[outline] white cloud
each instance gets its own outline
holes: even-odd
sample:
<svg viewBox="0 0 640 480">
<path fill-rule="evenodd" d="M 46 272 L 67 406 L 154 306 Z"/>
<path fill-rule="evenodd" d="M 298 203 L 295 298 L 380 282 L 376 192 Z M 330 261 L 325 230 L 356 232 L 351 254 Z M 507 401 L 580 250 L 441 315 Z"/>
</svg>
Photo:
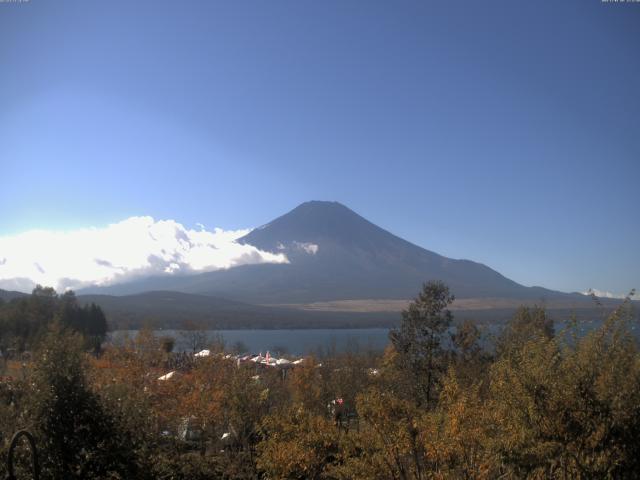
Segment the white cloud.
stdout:
<svg viewBox="0 0 640 480">
<path fill-rule="evenodd" d="M 198 230 L 188 229 L 174 220 L 155 220 L 149 216 L 130 218 L 103 228 L 88 228 L 65 232 L 42 230 L 34 230 L 11 236 L 0 236 L 0 287 L 28 291 L 37 283 L 55 288 L 60 291 L 69 288 L 79 288 L 90 285 L 106 285 L 121 282 L 132 278 L 150 275 L 199 272 L 227 268 L 250 263 L 288 263 L 287 257 L 283 254 L 275 254 L 259 250 L 253 246 L 236 243 L 237 239 L 247 234 L 250 230 L 227 231 L 217 228 L 209 232 L 200 224 Z"/>
<path fill-rule="evenodd" d="M 597 289 L 592 289 L 583 292 L 579 292 L 585 295 L 591 295 L 592 293 L 601 298 L 607 298 L 624 299 L 627 295 L 628 294 L 611 293 L 613 292 L 599 290 Z"/>
<path fill-rule="evenodd" d="M 304 242 L 300 242 L 294 241 L 293 243 L 296 248 L 301 249 L 307 253 L 307 254 L 314 255 L 318 252 L 319 248 L 320 247 L 316 244 Z"/>
</svg>

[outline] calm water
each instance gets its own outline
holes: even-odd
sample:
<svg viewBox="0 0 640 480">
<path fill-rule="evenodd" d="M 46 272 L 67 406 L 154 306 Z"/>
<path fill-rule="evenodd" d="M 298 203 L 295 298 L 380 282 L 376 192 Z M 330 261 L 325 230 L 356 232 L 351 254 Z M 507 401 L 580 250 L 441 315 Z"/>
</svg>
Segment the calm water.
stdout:
<svg viewBox="0 0 640 480">
<path fill-rule="evenodd" d="M 388 344 L 388 328 L 370 328 L 368 329 L 302 329 L 280 330 L 235 330 L 207 331 L 208 339 L 213 339 L 217 334 L 223 338 L 226 347 L 229 351 L 238 342 L 244 344 L 248 352 L 257 353 L 267 351 L 300 355 L 317 352 L 321 348 L 324 352 L 330 349 L 343 350 L 348 347 L 357 349 L 361 351 L 370 349 L 381 350 Z M 174 330 L 163 330 L 155 332 L 160 336 L 172 336 L 176 341 L 174 351 L 191 351 L 189 343 L 184 331 Z M 485 325 L 479 327 L 483 335 L 483 342 L 486 346 L 492 343 L 491 339 L 500 333 L 502 325 Z M 578 328 L 579 335 L 583 335 L 600 326 L 602 321 L 580 321 Z M 137 334 L 136 330 L 121 330 L 110 333 L 113 342 L 119 343 L 127 336 L 133 338 Z M 630 327 L 634 335 L 638 338 L 640 331 L 633 323 Z M 556 322 L 556 332 L 560 332 L 565 326 L 564 322 Z"/>
<path fill-rule="evenodd" d="M 222 336 L 227 349 L 232 348 L 236 343 L 241 342 L 245 345 L 248 352 L 256 353 L 269 351 L 299 355 L 313 353 L 321 349 L 325 350 L 333 348 L 343 350 L 348 347 L 363 350 L 370 349 L 381 350 L 387 345 L 389 328 L 372 328 L 370 329 L 306 329 L 284 330 L 235 330 L 207 331 L 209 338 L 213 339 L 217 335 Z M 177 330 L 162 330 L 155 333 L 160 336 L 170 336 L 176 339 L 175 351 L 191 350 L 189 343 L 185 336 L 185 332 Z M 115 331 L 111 333 L 112 340 L 117 343 L 127 336 L 133 338 L 138 331 L 130 330 L 128 331 Z"/>
</svg>

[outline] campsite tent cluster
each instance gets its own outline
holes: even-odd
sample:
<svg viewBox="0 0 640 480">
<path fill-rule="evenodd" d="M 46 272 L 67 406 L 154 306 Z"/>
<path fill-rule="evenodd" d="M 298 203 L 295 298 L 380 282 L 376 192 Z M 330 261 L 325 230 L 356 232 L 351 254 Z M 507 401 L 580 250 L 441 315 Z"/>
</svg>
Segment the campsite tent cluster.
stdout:
<svg viewBox="0 0 640 480">
<path fill-rule="evenodd" d="M 236 355 L 226 354 L 222 355 L 223 359 L 236 361 L 238 366 L 243 363 L 250 362 L 267 367 L 271 367 L 283 369 L 291 368 L 302 363 L 304 359 L 291 360 L 284 358 L 277 358 L 270 355 L 269 350 L 264 357 L 262 353 L 255 355 L 250 354 L 244 355 Z M 207 349 L 198 352 L 193 355 L 196 358 L 205 358 L 211 356 L 212 352 Z M 171 379 L 176 373 L 176 371 L 171 371 L 157 378 L 160 381 L 165 381 Z"/>
<path fill-rule="evenodd" d="M 186 354 L 195 361 L 215 355 L 226 360 L 235 362 L 238 367 L 244 363 L 255 364 L 256 368 L 276 368 L 282 372 L 283 379 L 286 376 L 287 370 L 302 363 L 304 359 L 291 360 L 284 358 L 280 358 L 272 357 L 268 351 L 265 357 L 261 353 L 257 355 L 237 355 L 214 353 L 207 349 L 191 354 Z M 183 417 L 175 436 L 186 441 L 198 441 L 201 437 L 202 433 L 201 426 L 196 422 L 196 418 L 192 416 Z M 224 432 L 220 439 L 226 448 L 233 444 L 235 435 L 230 432 Z M 158 381 L 163 382 L 170 380 L 181 375 L 179 370 L 173 370 L 157 378 Z M 256 375 L 251 378 L 256 381 L 260 381 L 260 375 Z M 171 435 L 170 430 L 165 430 L 162 435 Z"/>
</svg>

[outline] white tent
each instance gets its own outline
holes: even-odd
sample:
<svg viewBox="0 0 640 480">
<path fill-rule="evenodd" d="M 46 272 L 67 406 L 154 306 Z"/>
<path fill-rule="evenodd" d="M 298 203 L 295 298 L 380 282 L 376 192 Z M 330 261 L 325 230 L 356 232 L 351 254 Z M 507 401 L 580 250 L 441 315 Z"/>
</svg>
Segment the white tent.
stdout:
<svg viewBox="0 0 640 480">
<path fill-rule="evenodd" d="M 174 371 L 172 371 L 158 378 L 159 381 L 164 381 L 168 380 L 173 377 L 176 372 Z"/>
<path fill-rule="evenodd" d="M 206 349 L 204 349 L 194 355 L 196 357 L 208 357 L 210 354 L 210 350 Z"/>
</svg>

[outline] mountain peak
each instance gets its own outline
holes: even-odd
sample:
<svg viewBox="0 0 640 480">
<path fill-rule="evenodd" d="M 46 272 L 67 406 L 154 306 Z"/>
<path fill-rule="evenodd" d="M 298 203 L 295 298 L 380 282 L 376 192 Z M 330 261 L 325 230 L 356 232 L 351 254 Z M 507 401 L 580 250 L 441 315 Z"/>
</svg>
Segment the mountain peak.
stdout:
<svg viewBox="0 0 640 480">
<path fill-rule="evenodd" d="M 282 246 L 300 243 L 336 242 L 344 245 L 359 243 L 368 239 L 371 235 L 390 234 L 365 219 L 341 203 L 334 201 L 321 201 L 315 200 L 303 203 L 284 215 L 254 230 L 240 240 L 241 243 L 247 243 L 264 250 L 273 251 L 282 250 Z"/>
<path fill-rule="evenodd" d="M 323 209 L 345 210 L 352 211 L 347 207 L 338 201 L 316 200 L 311 200 L 302 203 L 291 211 L 295 211 L 300 209 L 307 210 L 316 209 L 314 210 Z"/>
<path fill-rule="evenodd" d="M 289 222 L 296 217 L 313 216 L 318 220 L 325 218 L 335 218 L 341 216 L 353 219 L 355 217 L 362 218 L 352 210 L 340 202 L 334 201 L 312 200 L 303 203 L 299 205 L 285 215 L 283 215 L 276 220 L 287 218 Z M 275 221 L 268 224 L 272 225 Z"/>
<path fill-rule="evenodd" d="M 317 298 L 322 295 L 344 298 L 361 298 L 368 291 L 371 295 L 398 297 L 402 295 L 411 296 L 423 281 L 437 279 L 446 281 L 457 296 L 525 295 L 528 290 L 487 267 L 471 261 L 449 259 L 411 243 L 372 223 L 339 202 L 309 201 L 242 237 L 239 242 L 250 244 L 262 250 L 286 254 L 289 261 L 286 267 L 265 267 L 278 271 L 282 282 L 285 277 L 295 285 L 294 290 L 304 289 L 309 298 Z M 271 279 L 273 291 L 272 295 L 278 295 L 275 279 Z"/>
</svg>

